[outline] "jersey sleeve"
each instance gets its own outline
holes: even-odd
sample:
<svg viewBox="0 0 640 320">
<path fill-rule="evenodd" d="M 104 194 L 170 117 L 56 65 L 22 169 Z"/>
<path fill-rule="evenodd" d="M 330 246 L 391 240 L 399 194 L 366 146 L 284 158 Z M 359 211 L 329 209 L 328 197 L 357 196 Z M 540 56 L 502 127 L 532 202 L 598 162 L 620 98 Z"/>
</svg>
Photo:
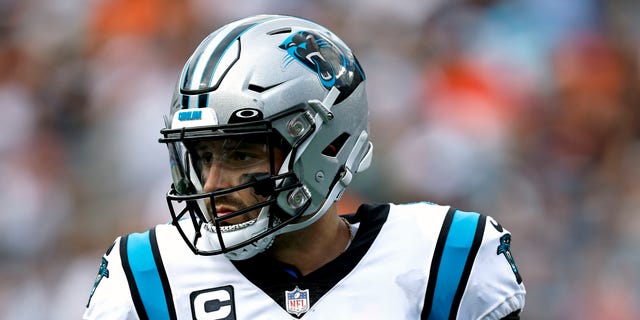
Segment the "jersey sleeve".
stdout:
<svg viewBox="0 0 640 320">
<path fill-rule="evenodd" d="M 120 256 L 120 243 L 123 238 L 119 237 L 115 241 L 102 257 L 98 271 L 83 317 L 86 320 L 100 320 L 105 319 L 130 320 L 139 319 L 134 305 L 132 299 L 127 279 L 122 264 Z"/>
<path fill-rule="evenodd" d="M 458 312 L 458 319 L 500 319 L 524 308 L 526 291 L 514 257 L 511 251 L 511 234 L 505 229 L 492 217 L 486 217 L 482 242 L 476 256 Z"/>
</svg>

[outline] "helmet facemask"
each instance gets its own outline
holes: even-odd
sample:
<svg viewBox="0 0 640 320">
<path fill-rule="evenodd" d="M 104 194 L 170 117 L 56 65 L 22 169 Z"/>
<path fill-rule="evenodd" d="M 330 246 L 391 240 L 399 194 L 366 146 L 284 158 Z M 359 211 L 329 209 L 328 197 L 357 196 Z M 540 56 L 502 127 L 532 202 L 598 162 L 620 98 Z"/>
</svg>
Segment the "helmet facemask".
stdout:
<svg viewBox="0 0 640 320">
<path fill-rule="evenodd" d="M 269 121 L 259 121 L 246 124 L 210 126 L 162 130 L 164 137 L 161 142 L 167 143 L 170 152 L 174 184 L 167 196 L 173 223 L 194 253 L 205 255 L 224 253 L 231 259 L 245 259 L 267 249 L 271 244 L 277 230 L 301 216 L 307 206 L 301 206 L 292 214 L 284 214 L 275 203 L 279 194 L 301 186 L 296 177 L 286 168 L 280 168 L 289 147 L 271 127 Z M 185 217 L 191 221 L 180 223 Z"/>
</svg>

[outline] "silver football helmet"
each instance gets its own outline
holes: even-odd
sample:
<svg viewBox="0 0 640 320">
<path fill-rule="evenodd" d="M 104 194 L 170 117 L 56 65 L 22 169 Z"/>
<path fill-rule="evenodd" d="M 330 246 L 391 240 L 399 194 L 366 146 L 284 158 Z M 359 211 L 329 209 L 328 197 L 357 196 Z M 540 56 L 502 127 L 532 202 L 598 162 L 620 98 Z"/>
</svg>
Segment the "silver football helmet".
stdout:
<svg viewBox="0 0 640 320">
<path fill-rule="evenodd" d="M 352 179 L 353 175 L 366 169 L 370 165 L 372 149 L 368 134 L 368 111 L 365 90 L 365 75 L 359 63 L 347 46 L 332 32 L 313 22 L 295 17 L 272 15 L 259 15 L 236 21 L 222 27 L 205 38 L 186 63 L 177 84 L 160 142 L 168 145 L 173 182 L 167 197 L 173 223 L 194 253 L 204 255 L 224 254 L 232 260 L 247 259 L 268 248 L 276 235 L 302 229 L 319 219 L 341 195 Z"/>
</svg>

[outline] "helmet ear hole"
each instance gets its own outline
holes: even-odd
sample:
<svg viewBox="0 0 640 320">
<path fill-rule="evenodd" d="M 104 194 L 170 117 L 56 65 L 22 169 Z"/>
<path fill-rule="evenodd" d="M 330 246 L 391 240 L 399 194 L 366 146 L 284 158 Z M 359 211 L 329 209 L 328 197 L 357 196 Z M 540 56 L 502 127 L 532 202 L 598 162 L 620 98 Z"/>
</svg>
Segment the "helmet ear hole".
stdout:
<svg viewBox="0 0 640 320">
<path fill-rule="evenodd" d="M 322 152 L 323 155 L 331 157 L 336 157 L 338 153 L 344 145 L 350 136 L 347 132 L 343 133 L 331 142 Z"/>
</svg>

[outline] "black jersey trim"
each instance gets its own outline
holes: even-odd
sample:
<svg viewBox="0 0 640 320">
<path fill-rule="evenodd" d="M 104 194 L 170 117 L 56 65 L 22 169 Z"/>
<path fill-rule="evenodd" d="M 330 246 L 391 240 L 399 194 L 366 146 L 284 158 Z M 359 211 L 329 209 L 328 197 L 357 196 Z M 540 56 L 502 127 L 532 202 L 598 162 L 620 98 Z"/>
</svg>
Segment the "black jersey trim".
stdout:
<svg viewBox="0 0 640 320">
<path fill-rule="evenodd" d="M 115 240 L 108 248 L 106 251 L 105 256 L 109 256 L 115 244 Z"/>
<path fill-rule="evenodd" d="M 358 209 L 355 215 L 351 215 L 343 216 L 351 223 L 361 223 L 349 247 L 346 251 L 331 262 L 306 276 L 307 280 L 320 281 L 327 278 L 335 280 L 334 285 L 348 274 L 362 259 L 368 251 L 379 234 L 388 217 L 390 205 L 368 205 L 364 204 Z"/>
<path fill-rule="evenodd" d="M 142 233 L 132 233 L 123 238 L 120 249 L 121 259 L 132 297 L 133 302 L 139 317 L 141 320 L 148 319 L 160 320 L 169 319 L 176 319 L 176 314 L 166 272 L 164 270 L 157 245 L 157 240 L 155 236 L 155 228 Z M 161 269 L 158 268 L 158 260 L 161 264 Z M 166 296 L 168 292 L 170 296 Z"/>
<path fill-rule="evenodd" d="M 173 297 L 167 274 L 163 262 L 158 245 L 157 239 L 156 232 L 155 228 L 150 230 L 149 238 L 150 240 L 151 249 L 161 283 L 163 289 L 167 307 L 168 314 L 170 320 L 177 320 L 177 315 L 173 301 Z"/>
<path fill-rule="evenodd" d="M 129 261 L 127 248 L 128 246 L 128 235 L 122 237 L 120 243 L 120 255 L 124 272 L 128 283 L 133 303 L 135 307 L 137 313 L 140 320 L 147 320 L 149 319 L 141 299 L 131 268 Z"/>
<path fill-rule="evenodd" d="M 461 279 L 456 292 L 451 308 L 450 315 L 454 316 L 457 315 L 461 300 L 466 288 L 471 271 L 476 257 L 482 243 L 482 239 L 483 239 L 486 221 L 486 216 L 480 215 L 477 225 L 476 230 L 469 254 L 467 258 Z"/>
<path fill-rule="evenodd" d="M 388 217 L 390 207 L 387 203 L 383 205 L 362 205 L 355 215 L 344 216 L 352 223 L 361 223 L 351 244 L 344 253 L 325 265 L 307 275 L 303 276 L 292 266 L 276 261 L 267 254 L 262 254 L 250 259 L 232 262 L 241 273 L 250 281 L 268 295 L 286 311 L 285 291 L 290 291 L 298 287 L 303 290 L 309 289 L 310 300 L 309 298 L 310 307 L 354 269 L 368 251 L 380 232 Z M 295 275 L 291 274 L 291 270 L 295 270 Z"/>
<path fill-rule="evenodd" d="M 429 274 L 429 281 L 427 285 L 423 309 L 421 315 L 421 319 L 427 319 L 431 312 L 435 290 L 436 281 L 438 274 L 446 240 L 456 209 L 452 207 L 450 207 L 443 221 L 434 252 Z"/>
<path fill-rule="evenodd" d="M 425 306 L 421 315 L 421 319 L 456 319 L 458 307 L 466 286 L 476 254 L 482 238 L 478 231 L 480 223 L 484 227 L 485 221 L 480 214 L 473 212 L 466 212 L 458 210 L 448 210 L 439 236 L 435 254 L 439 258 L 432 261 L 431 270 L 436 272 L 430 275 L 427 291 L 425 295 Z M 444 238 L 444 244 L 441 248 L 439 245 Z M 451 221 L 447 220 L 451 215 Z"/>
</svg>

